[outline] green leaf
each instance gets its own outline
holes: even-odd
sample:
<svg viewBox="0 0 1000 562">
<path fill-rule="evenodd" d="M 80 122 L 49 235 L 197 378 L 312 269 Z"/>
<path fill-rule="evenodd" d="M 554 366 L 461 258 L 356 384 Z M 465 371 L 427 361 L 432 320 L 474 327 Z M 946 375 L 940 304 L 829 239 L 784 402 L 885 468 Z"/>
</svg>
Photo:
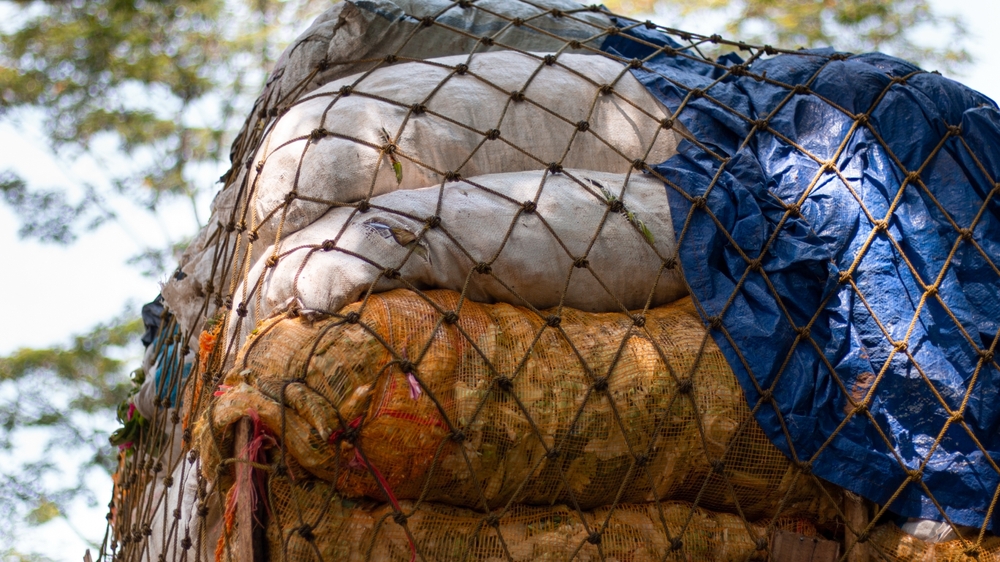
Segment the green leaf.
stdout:
<svg viewBox="0 0 1000 562">
<path fill-rule="evenodd" d="M 402 165 L 399 161 L 393 161 L 392 165 L 394 170 L 397 183 L 397 185 L 401 183 L 403 178 L 403 174 Z"/>
<path fill-rule="evenodd" d="M 40 502 L 28 515 L 28 523 L 35 526 L 44 524 L 57 517 L 61 516 L 62 514 L 58 506 L 53 502 L 43 497 Z"/>
</svg>

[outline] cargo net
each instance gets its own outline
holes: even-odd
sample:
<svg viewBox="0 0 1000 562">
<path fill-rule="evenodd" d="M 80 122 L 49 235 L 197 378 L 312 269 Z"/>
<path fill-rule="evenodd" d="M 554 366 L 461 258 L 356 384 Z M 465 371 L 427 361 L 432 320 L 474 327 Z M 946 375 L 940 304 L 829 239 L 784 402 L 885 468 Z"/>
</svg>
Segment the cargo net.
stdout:
<svg viewBox="0 0 1000 562">
<path fill-rule="evenodd" d="M 232 149 L 233 167 L 213 205 L 213 221 L 197 237 L 166 287 L 158 336 L 147 352 L 144 425 L 121 455 L 103 557 L 118 560 L 937 560 L 998 559 L 1000 543 L 983 529 L 954 528 L 955 538 L 932 544 L 906 534 L 890 521 L 891 503 L 876 505 L 814 476 L 810 457 L 787 458 L 765 435 L 753 415 L 772 406 L 768 389 L 750 406 L 711 330 L 733 337 L 720 314 L 708 315 L 685 282 L 678 253 L 693 215 L 714 212 L 703 197 L 715 184 L 683 188 L 653 169 L 688 142 L 725 168 L 724 158 L 681 123 L 691 100 L 706 99 L 731 76 L 748 76 L 782 89 L 784 98 L 814 95 L 808 84 L 793 86 L 754 73 L 754 62 L 774 55 L 807 56 L 615 17 L 600 8 L 526 0 L 437 2 L 343 2 L 330 9 L 284 54 Z M 663 53 L 714 69 L 715 77 L 698 86 L 660 77 L 685 94 L 679 106 L 666 108 L 633 75 Z M 851 190 L 852 180 L 767 124 L 718 102 L 720 112 L 748 124 L 750 136 L 772 133 L 803 159 L 821 165 L 812 184 L 833 173 Z M 652 48 L 647 59 L 624 59 L 601 48 L 611 35 Z M 689 216 L 670 216 L 669 190 L 691 202 Z M 633 30 L 658 31 L 680 46 L 651 45 Z M 746 276 L 760 274 L 766 244 L 757 255 L 744 255 Z M 797 325 L 785 311 L 798 345 L 810 345 L 808 325 Z M 881 215 L 870 215 L 871 238 L 889 239 Z M 871 416 L 863 395 L 857 395 L 847 416 Z M 720 50 L 742 52 L 742 64 L 716 62 Z M 854 116 L 856 127 L 872 127 L 867 112 Z M 921 168 L 901 172 L 919 187 Z M 921 482 L 918 471 L 896 491 Z"/>
</svg>

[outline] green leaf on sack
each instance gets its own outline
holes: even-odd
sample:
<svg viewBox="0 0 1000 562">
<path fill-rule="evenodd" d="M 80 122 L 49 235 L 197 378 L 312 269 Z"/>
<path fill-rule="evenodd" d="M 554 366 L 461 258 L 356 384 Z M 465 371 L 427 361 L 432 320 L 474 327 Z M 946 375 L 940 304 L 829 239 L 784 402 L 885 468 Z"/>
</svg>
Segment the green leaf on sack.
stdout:
<svg viewBox="0 0 1000 562">
<path fill-rule="evenodd" d="M 396 180 L 398 186 L 402 181 L 403 177 L 402 164 L 398 161 L 394 160 L 392 165 L 395 173 Z"/>
</svg>

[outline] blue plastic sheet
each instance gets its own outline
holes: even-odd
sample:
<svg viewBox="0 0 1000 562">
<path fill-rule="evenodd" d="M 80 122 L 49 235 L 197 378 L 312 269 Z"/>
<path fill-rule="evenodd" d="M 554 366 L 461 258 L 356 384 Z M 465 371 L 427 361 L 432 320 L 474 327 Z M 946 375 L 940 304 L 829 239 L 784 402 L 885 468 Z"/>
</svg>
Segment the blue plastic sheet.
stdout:
<svg viewBox="0 0 1000 562">
<path fill-rule="evenodd" d="M 741 385 L 761 427 L 777 447 L 821 477 L 907 516 L 943 520 L 935 499 L 954 523 L 980 527 L 998 490 L 1000 455 L 1000 370 L 988 350 L 995 350 L 1000 312 L 1000 198 L 994 189 L 1000 177 L 1000 114 L 992 100 L 940 75 L 922 72 L 910 63 L 880 54 L 847 56 L 824 50 L 766 57 L 749 65 L 750 75 L 726 75 L 722 68 L 673 53 L 659 53 L 633 74 L 672 111 L 684 105 L 677 118 L 699 142 L 682 141 L 676 156 L 651 168 L 666 178 L 685 279 Z M 608 38 L 604 50 L 629 58 L 645 59 L 656 51 L 629 36 L 660 46 L 680 47 L 658 31 L 638 28 Z M 869 416 L 854 411 L 847 394 L 859 401 L 868 396 Z M 731 54 L 717 62 L 725 68 L 743 62 Z M 891 499 L 915 470 L 923 474 Z M 1000 508 L 987 526 L 1000 528 Z M 964 414 L 944 430 L 952 412 Z"/>
</svg>

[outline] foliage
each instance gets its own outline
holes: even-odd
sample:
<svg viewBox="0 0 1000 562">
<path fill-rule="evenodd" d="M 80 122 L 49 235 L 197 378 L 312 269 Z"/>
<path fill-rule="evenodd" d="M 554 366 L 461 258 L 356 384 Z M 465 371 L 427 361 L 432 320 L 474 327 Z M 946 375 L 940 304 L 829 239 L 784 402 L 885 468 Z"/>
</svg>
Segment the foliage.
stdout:
<svg viewBox="0 0 1000 562">
<path fill-rule="evenodd" d="M 609 0 L 604 3 L 611 10 L 619 9 L 635 13 L 652 13 L 657 6 L 677 8 L 683 16 L 703 15 L 707 12 L 723 12 L 727 18 L 725 33 L 730 38 L 791 49 L 832 46 L 840 50 L 855 52 L 879 51 L 954 72 L 972 60 L 969 53 L 961 46 L 967 35 L 964 22 L 956 16 L 944 16 L 933 11 L 930 0 Z M 916 38 L 919 32 L 932 26 L 948 41 L 938 45 L 924 45 Z M 690 29 L 699 32 L 710 33 L 717 30 Z"/>
<path fill-rule="evenodd" d="M 152 277 L 161 279 L 195 231 L 218 176 L 227 166 L 228 147 L 279 51 L 329 2 L 261 0 L 136 0 L 0 0 L 0 118 L 16 124 L 40 123 L 48 145 L 73 185 L 32 186 L 31 176 L 0 169 L 0 198 L 21 220 L 19 236 L 50 243 L 69 244 L 88 231 L 118 220 L 142 248 L 128 263 Z M 70 504 L 81 499 L 95 506 L 106 503 L 108 490 L 95 492 L 87 487 L 87 477 L 94 470 L 109 472 L 115 468 L 117 450 L 108 441 L 117 409 L 132 387 L 127 374 L 137 365 L 141 325 L 133 310 L 73 340 L 69 346 L 19 350 L 0 360 L 0 513 L 9 513 L 13 525 L 0 525 L 0 559 L 33 559 L 34 554 L 4 550 L 24 523 L 40 525 L 55 517 L 64 517 Z M 180 229 L 173 218 L 184 211 L 195 218 Z M 81 163 L 104 174 L 80 175 L 73 172 Z M 152 225 L 151 229 L 137 231 L 127 225 Z M 43 451 L 33 458 L 24 451 L 33 448 Z"/>
<path fill-rule="evenodd" d="M 128 310 L 112 321 L 98 326 L 85 335 L 75 337 L 70 345 L 41 349 L 21 349 L 0 360 L 0 458 L 4 458 L 3 469 L 0 473 L 0 512 L 13 514 L 15 519 L 41 524 L 64 514 L 69 503 L 80 497 L 92 505 L 104 502 L 87 487 L 87 475 L 95 468 L 109 473 L 116 465 L 116 455 L 107 441 L 112 423 L 109 417 L 109 405 L 121 402 L 132 386 L 125 373 L 135 360 L 143 324 Z M 16 527 L 0 525 L 0 542 L 10 542 Z M 64 474 L 63 464 L 71 458 L 76 468 L 75 478 Z M 24 449 L 39 449 L 38 455 L 24 455 Z"/>
</svg>

